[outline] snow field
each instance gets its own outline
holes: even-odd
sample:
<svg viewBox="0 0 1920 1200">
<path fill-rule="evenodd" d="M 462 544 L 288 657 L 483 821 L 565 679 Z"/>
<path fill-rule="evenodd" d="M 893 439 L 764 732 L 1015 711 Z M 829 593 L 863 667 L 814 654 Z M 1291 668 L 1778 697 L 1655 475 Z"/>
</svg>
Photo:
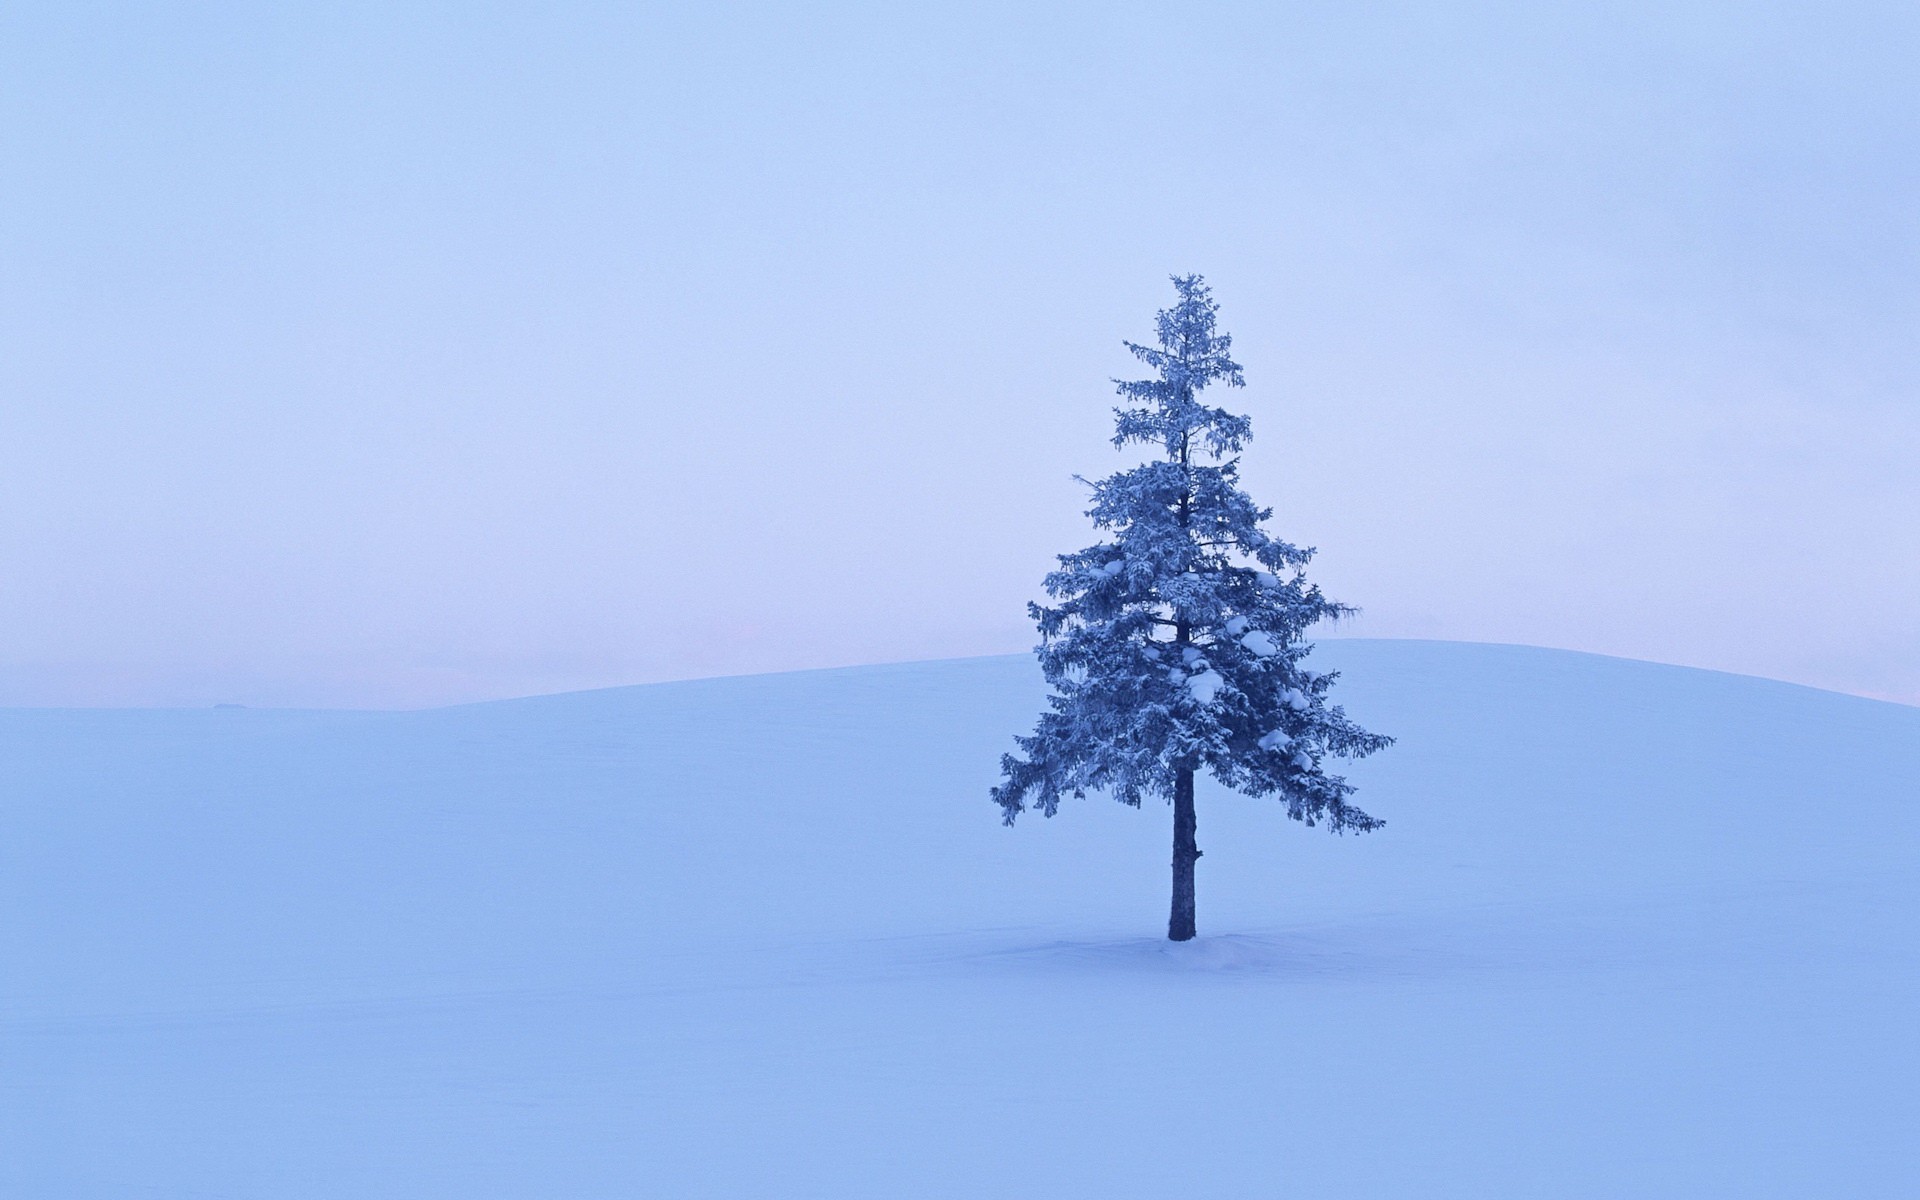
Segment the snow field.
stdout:
<svg viewBox="0 0 1920 1200">
<path fill-rule="evenodd" d="M 1920 710 L 1726 675 L 1511 646 L 1351 641 L 1325 642 L 1311 664 L 1342 670 L 1342 702 L 1397 746 L 1349 771 L 1384 830 L 1340 839 L 1286 821 L 1277 803 L 1200 790 L 1200 940 L 1165 943 L 1169 812 L 1090 798 L 1006 830 L 987 795 L 999 755 L 1039 710 L 1039 673 L 1025 656 L 702 681 L 408 713 L 0 711 L 0 1194 L 39 1197 L 1191 1196 L 1410 1197 L 1899 1195 L 1916 1180 L 1916 780 L 1920 780 Z"/>
</svg>

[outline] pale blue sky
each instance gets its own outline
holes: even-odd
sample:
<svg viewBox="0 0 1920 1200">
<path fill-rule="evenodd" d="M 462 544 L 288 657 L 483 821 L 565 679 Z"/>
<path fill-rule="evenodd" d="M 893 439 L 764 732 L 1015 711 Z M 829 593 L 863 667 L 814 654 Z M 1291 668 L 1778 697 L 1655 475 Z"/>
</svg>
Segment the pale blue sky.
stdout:
<svg viewBox="0 0 1920 1200">
<path fill-rule="evenodd" d="M 1920 25 L 1908 4 L 1667 4 L 977 5 L 943 14 L 874 8 L 384 3 L 357 5 L 9 5 L 0 23 L 0 703 L 416 704 L 696 675 L 1021 650 L 1034 640 L 1022 610 L 1055 553 L 1090 541 L 1073 475 L 1110 471 L 1108 377 L 1131 369 L 1119 339 L 1145 337 L 1174 270 L 1207 273 L 1246 367 L 1256 435 L 1245 473 L 1283 535 L 1322 547 L 1318 578 L 1365 613 L 1353 633 L 1529 642 L 1662 659 L 1920 701 Z"/>
</svg>

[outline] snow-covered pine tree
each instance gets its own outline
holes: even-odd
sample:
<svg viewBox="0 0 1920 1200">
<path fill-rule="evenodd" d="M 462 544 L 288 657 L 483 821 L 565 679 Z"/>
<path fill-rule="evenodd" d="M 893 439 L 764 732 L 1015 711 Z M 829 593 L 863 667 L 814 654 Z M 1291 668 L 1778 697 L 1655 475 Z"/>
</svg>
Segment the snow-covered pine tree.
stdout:
<svg viewBox="0 0 1920 1200">
<path fill-rule="evenodd" d="M 1101 791 L 1137 808 L 1145 795 L 1170 798 L 1174 809 L 1171 940 L 1194 937 L 1195 772 L 1206 770 L 1229 789 L 1282 798 L 1291 817 L 1338 832 L 1372 830 L 1382 823 L 1347 802 L 1354 788 L 1325 769 L 1329 759 L 1357 759 L 1392 743 L 1359 727 L 1326 698 L 1337 673 L 1308 671 L 1306 630 L 1316 622 L 1352 613 L 1305 581 L 1302 570 L 1315 552 L 1271 537 L 1259 527 L 1271 516 L 1238 487 L 1237 456 L 1250 439 L 1249 418 L 1202 404 L 1200 394 L 1210 383 L 1243 386 L 1242 368 L 1230 358 L 1231 338 L 1214 330 L 1217 307 L 1201 276 L 1174 277 L 1179 302 L 1158 314 L 1158 347 L 1125 344 L 1157 377 L 1118 384 L 1115 445 L 1150 444 L 1160 456 L 1093 484 L 1089 517 L 1111 538 L 1060 559 L 1044 586 L 1057 605 L 1029 605 L 1043 640 L 1037 652 L 1053 694 L 1032 735 L 1016 739 L 1023 754 L 1003 757 L 1004 780 L 992 793 L 1009 826 L 1030 803 L 1051 818 L 1064 795 Z"/>
</svg>

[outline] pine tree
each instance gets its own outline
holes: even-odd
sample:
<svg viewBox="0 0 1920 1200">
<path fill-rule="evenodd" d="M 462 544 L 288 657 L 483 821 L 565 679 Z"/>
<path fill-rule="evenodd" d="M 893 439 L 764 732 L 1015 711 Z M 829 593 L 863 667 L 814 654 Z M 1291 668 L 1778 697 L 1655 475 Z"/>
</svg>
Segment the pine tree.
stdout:
<svg viewBox="0 0 1920 1200">
<path fill-rule="evenodd" d="M 1302 636 L 1314 623 L 1356 611 L 1327 599 L 1302 574 L 1314 551 L 1273 538 L 1260 528 L 1271 515 L 1238 487 L 1238 455 L 1250 439 L 1250 419 L 1200 402 L 1208 384 L 1245 385 L 1227 334 L 1215 332 L 1216 305 L 1201 276 L 1174 277 L 1179 302 L 1158 314 L 1157 348 L 1125 343 L 1156 377 L 1119 382 L 1115 447 L 1141 443 L 1154 447 L 1154 459 L 1093 484 L 1089 517 L 1110 539 L 1060 558 L 1044 585 L 1056 605 L 1029 605 L 1043 641 L 1036 651 L 1053 694 L 1032 735 L 1016 739 L 1022 754 L 1003 757 L 1004 780 L 992 793 L 1010 826 L 1029 803 L 1051 818 L 1064 795 L 1100 791 L 1137 808 L 1145 796 L 1168 797 L 1174 806 L 1173 893 L 1168 937 L 1179 942 L 1194 937 L 1195 773 L 1204 769 L 1230 790 L 1282 798 L 1292 818 L 1336 832 L 1373 830 L 1383 824 L 1346 801 L 1355 789 L 1325 768 L 1330 759 L 1357 759 L 1389 745 L 1392 739 L 1364 731 L 1326 699 L 1337 672 L 1315 673 L 1303 665 L 1313 646 Z"/>
</svg>

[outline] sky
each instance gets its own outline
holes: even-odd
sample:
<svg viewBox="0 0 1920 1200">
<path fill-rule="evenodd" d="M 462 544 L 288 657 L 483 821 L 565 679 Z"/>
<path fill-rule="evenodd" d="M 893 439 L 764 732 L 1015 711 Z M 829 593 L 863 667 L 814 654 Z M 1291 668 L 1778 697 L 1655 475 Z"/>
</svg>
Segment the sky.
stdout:
<svg viewBox="0 0 1920 1200">
<path fill-rule="evenodd" d="M 0 705 L 413 706 L 666 679 L 1026 650 L 1036 639 L 1024 610 L 1056 554 L 1092 542 L 1081 483 L 1127 463 L 1110 445 L 1112 389 L 1180 271 L 1207 275 L 1249 383 L 1230 400 L 1255 422 L 1243 477 L 1282 537 L 1319 547 L 1312 577 L 1361 612 L 1344 634 L 1518 642 L 1685 663 L 1920 703 L 1920 9 L 1860 3 L 849 5 L 430 4 L 18 4 L 0 19 Z"/>
</svg>

